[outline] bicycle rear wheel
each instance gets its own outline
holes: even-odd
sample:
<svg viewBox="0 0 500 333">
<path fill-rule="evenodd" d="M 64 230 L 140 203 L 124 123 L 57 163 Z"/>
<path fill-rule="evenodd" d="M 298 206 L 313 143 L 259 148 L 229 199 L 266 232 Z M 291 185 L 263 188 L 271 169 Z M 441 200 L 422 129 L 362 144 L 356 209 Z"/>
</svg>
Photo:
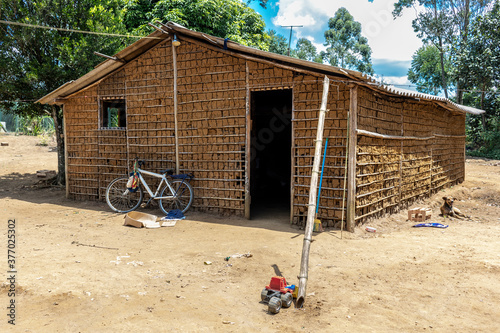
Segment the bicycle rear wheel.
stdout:
<svg viewBox="0 0 500 333">
<path fill-rule="evenodd" d="M 192 203 L 194 196 L 194 192 L 191 185 L 187 182 L 180 179 L 176 179 L 171 182 L 171 186 L 176 194 L 176 197 L 171 199 L 159 199 L 159 205 L 164 214 L 168 214 L 169 211 L 173 209 L 178 209 L 185 213 L 190 207 Z M 161 197 L 167 196 L 171 195 L 169 188 L 166 185 L 161 192 Z"/>
<path fill-rule="evenodd" d="M 127 188 L 128 177 L 121 177 L 112 181 L 108 186 L 106 190 L 106 201 L 109 207 L 114 211 L 120 213 L 126 213 L 134 210 L 139 207 L 142 202 L 144 194 L 142 189 L 140 186 L 136 192 L 130 192 Z"/>
</svg>

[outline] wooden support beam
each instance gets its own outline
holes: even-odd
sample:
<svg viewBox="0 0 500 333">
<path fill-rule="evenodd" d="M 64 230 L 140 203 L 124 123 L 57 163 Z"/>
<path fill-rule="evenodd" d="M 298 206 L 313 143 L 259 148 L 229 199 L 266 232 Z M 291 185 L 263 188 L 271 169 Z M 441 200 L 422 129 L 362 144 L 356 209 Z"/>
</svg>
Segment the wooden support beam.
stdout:
<svg viewBox="0 0 500 333">
<path fill-rule="evenodd" d="M 357 119 L 358 97 L 358 86 L 355 85 L 350 87 L 350 100 L 349 135 L 348 167 L 347 180 L 347 208 L 346 229 L 351 232 L 354 232 L 356 211 L 355 213 L 356 189 L 356 164 L 357 160 L 356 156 L 357 144 Z"/>
<path fill-rule="evenodd" d="M 122 59 L 120 59 L 114 56 L 109 56 L 95 51 L 94 54 L 104 58 L 112 60 L 123 63 L 126 63 L 126 61 Z"/>
<path fill-rule="evenodd" d="M 130 126 L 127 126 L 125 130 L 126 150 L 126 160 L 127 175 L 130 174 L 130 161 L 131 157 L 130 148 L 130 137 L 131 131 L 133 134 L 133 130 L 130 129 Z M 130 124 L 131 123 L 131 119 L 132 113 L 131 115 L 127 108 L 125 113 L 126 119 L 126 124 Z M 125 92 L 125 96 L 128 96 L 127 85 L 127 80 L 125 80 L 124 86 Z"/>
<path fill-rule="evenodd" d="M 250 219 L 251 203 L 250 183 L 251 153 L 251 133 L 252 121 L 250 113 L 250 99 L 249 76 L 249 68 L 248 63 L 249 62 L 245 61 L 245 70 L 246 92 L 246 136 L 245 169 L 245 218 Z"/>
<path fill-rule="evenodd" d="M 173 46 L 173 40 L 171 46 L 172 50 L 173 62 L 173 71 L 174 69 L 173 78 L 173 91 L 174 113 L 174 124 L 175 146 L 175 163 L 176 173 L 179 174 L 179 168 L 180 164 L 179 157 L 179 147 L 178 124 L 178 91 L 177 82 L 178 74 L 177 61 L 177 57 L 176 46 Z"/>
<path fill-rule="evenodd" d="M 65 173 L 65 180 L 66 198 L 69 198 L 70 194 L 69 190 L 69 181 L 68 160 L 68 151 L 67 132 L 67 128 L 66 121 L 67 117 L 66 117 L 64 104 L 62 105 L 63 119 L 63 127 L 64 143 Z"/>
<path fill-rule="evenodd" d="M 295 169 L 296 163 L 295 150 L 296 146 L 295 139 L 295 115 L 297 111 L 295 108 L 295 83 L 292 87 L 292 101 L 291 124 L 291 133 L 292 133 L 290 150 L 291 160 L 290 186 L 290 224 L 294 223 L 293 222 L 294 214 L 295 192 L 295 187 L 296 183 L 295 180 L 295 176 L 297 172 Z"/>
<path fill-rule="evenodd" d="M 404 142 L 401 138 L 400 147 L 399 170 L 398 203 L 400 206 L 402 202 L 403 191 L 402 193 L 403 183 L 402 184 L 403 176 L 403 168 Z M 403 139 L 404 135 L 404 116 L 405 104 L 404 99 L 401 105 L 401 136 Z"/>
<path fill-rule="evenodd" d="M 170 34 L 167 31 L 160 27 L 153 25 L 155 24 L 149 23 L 147 24 L 152 27 L 158 31 L 163 32 L 161 33 Z"/>
</svg>

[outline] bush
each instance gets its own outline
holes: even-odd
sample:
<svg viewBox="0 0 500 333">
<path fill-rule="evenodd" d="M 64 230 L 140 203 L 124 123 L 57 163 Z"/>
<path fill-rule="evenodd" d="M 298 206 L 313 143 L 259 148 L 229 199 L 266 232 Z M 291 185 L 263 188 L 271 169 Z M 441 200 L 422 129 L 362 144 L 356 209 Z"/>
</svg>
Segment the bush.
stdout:
<svg viewBox="0 0 500 333">
<path fill-rule="evenodd" d="M 482 141 L 482 145 L 474 149 L 474 148 L 467 152 L 468 155 L 472 156 L 489 158 L 494 159 L 500 159 L 500 121 L 497 119 L 492 119 L 489 123 L 491 129 L 482 133 L 480 136 Z"/>
</svg>

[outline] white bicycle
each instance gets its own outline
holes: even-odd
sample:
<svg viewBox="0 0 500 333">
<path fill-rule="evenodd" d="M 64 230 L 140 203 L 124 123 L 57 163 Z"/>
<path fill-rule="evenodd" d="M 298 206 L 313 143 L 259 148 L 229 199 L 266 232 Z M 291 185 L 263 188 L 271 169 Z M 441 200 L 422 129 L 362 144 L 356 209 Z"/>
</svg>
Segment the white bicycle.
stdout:
<svg viewBox="0 0 500 333">
<path fill-rule="evenodd" d="M 184 213 L 190 208 L 194 198 L 193 189 L 189 182 L 195 177 L 191 174 L 173 175 L 173 169 L 169 169 L 163 170 L 157 173 L 141 169 L 140 167 L 145 164 L 144 160 L 135 159 L 134 168 L 138 178 L 138 183 L 135 189 L 130 189 L 130 177 L 125 176 L 114 179 L 108 186 L 106 190 L 106 202 L 113 211 L 120 213 L 126 213 L 137 209 L 142 203 L 144 196 L 144 188 L 150 196 L 146 206 L 153 200 L 158 200 L 159 206 L 163 213 L 167 214 L 171 209 L 178 209 Z M 162 179 L 161 180 L 154 194 L 142 175 L 143 174 Z"/>
</svg>

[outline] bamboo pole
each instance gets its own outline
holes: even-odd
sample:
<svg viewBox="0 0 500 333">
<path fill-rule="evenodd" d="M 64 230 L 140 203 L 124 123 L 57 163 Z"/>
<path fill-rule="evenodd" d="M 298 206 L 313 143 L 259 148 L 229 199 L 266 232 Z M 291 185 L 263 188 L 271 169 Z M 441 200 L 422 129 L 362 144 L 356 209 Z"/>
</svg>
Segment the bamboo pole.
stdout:
<svg viewBox="0 0 500 333">
<path fill-rule="evenodd" d="M 316 200 L 318 180 L 319 168 L 321 160 L 321 151 L 322 145 L 324 124 L 326 112 L 329 84 L 329 80 L 327 76 L 325 76 L 323 86 L 323 92 L 321 106 L 318 118 L 318 122 L 315 152 L 311 181 L 309 197 L 308 212 L 303 245 L 300 272 L 299 277 L 299 288 L 297 302 L 296 304 L 297 308 L 301 308 L 304 302 L 308 275 L 308 268 L 310 245 L 312 241 L 312 236 L 316 207 Z"/>
<path fill-rule="evenodd" d="M 173 93 L 174 93 L 173 97 L 174 105 L 174 124 L 175 146 L 175 163 L 176 173 L 179 174 L 179 163 L 180 165 L 179 156 L 179 149 L 178 126 L 178 121 L 177 117 L 178 111 L 177 86 L 177 77 L 178 73 L 177 68 L 177 56 L 176 47 L 173 43 L 173 38 L 172 43 L 171 49 L 172 47 L 173 65 L 174 72 L 173 81 Z"/>
<path fill-rule="evenodd" d="M 349 139 L 348 145 L 349 149 L 348 154 L 348 179 L 347 208 L 346 229 L 351 232 L 354 232 L 355 220 L 355 216 L 356 172 L 356 157 L 357 135 L 357 110 L 358 90 L 358 86 L 354 86 L 350 88 L 350 96 Z"/>
<path fill-rule="evenodd" d="M 403 136 L 405 135 L 398 136 L 382 134 L 377 133 L 359 129 L 356 130 L 357 135 L 370 137 L 383 139 L 400 140 L 421 140 L 419 141 L 426 140 L 431 140 L 435 137 L 433 136 L 427 137 L 423 137 Z"/>
</svg>

